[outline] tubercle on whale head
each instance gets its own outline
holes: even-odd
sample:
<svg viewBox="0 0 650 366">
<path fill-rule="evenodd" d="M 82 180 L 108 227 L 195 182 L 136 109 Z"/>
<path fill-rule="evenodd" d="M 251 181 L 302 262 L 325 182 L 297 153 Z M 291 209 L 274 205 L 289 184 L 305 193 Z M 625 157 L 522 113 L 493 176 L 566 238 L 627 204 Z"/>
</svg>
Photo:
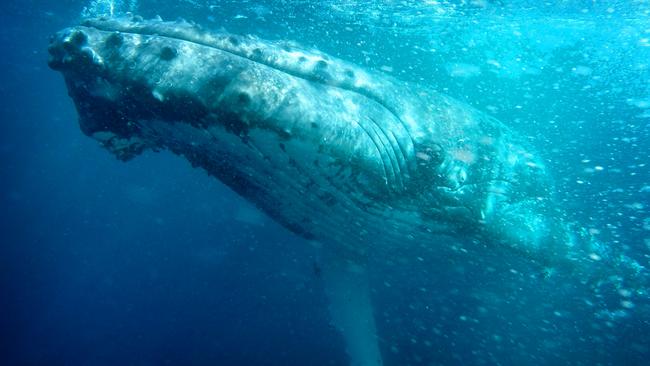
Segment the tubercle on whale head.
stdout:
<svg viewBox="0 0 650 366">
<path fill-rule="evenodd" d="M 99 70 L 104 67 L 104 62 L 94 49 L 88 45 L 88 34 L 83 29 L 75 28 L 68 28 L 51 37 L 48 49 L 49 54 L 48 63 L 49 67 L 57 71 L 72 70 L 76 70 L 81 71 L 85 68 L 95 68 Z"/>
</svg>

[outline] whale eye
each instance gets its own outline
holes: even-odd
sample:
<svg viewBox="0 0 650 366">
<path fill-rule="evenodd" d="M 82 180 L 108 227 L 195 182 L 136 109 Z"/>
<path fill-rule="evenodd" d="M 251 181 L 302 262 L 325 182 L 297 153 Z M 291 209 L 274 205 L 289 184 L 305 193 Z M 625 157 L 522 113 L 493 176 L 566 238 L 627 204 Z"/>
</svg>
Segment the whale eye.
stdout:
<svg viewBox="0 0 650 366">
<path fill-rule="evenodd" d="M 457 173 L 457 179 L 460 184 L 464 184 L 467 179 L 467 173 L 465 169 L 463 168 L 459 168 L 459 170 Z"/>
<path fill-rule="evenodd" d="M 447 172 L 447 178 L 451 188 L 456 189 L 461 188 L 467 180 L 468 176 L 466 169 L 462 166 L 454 166 Z"/>
</svg>

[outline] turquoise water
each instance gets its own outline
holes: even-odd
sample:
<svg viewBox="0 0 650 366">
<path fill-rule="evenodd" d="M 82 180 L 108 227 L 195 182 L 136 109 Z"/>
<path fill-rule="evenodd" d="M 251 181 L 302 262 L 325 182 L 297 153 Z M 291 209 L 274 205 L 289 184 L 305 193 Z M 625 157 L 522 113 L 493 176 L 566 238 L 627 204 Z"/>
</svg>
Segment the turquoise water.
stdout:
<svg viewBox="0 0 650 366">
<path fill-rule="evenodd" d="M 401 79 L 431 86 L 492 115 L 529 138 L 543 156 L 554 178 L 558 199 L 570 217 L 591 231 L 599 239 L 647 266 L 650 247 L 649 180 L 650 63 L 650 4 L 640 1 L 597 3 L 589 1 L 536 2 L 530 1 L 301 1 L 51 2 L 41 1 L 3 3 L 1 40 L 5 52 L 2 60 L 0 157 L 2 170 L 3 241 L 0 270 L 3 341 L 0 350 L 6 364 L 103 365 L 213 364 L 236 365 L 346 365 L 346 354 L 339 333 L 330 326 L 317 253 L 217 182 L 171 154 L 148 154 L 127 164 L 119 163 L 78 131 L 75 111 L 59 75 L 46 68 L 47 38 L 56 31 L 77 22 L 82 15 L 118 15 L 131 11 L 146 17 L 185 18 L 215 29 L 294 41 Z M 646 364 L 650 351 L 648 295 L 629 294 L 627 288 L 611 288 L 592 295 L 568 278 L 528 279 L 527 268 L 477 267 L 468 260 L 443 269 L 429 267 L 425 260 L 406 269 L 378 265 L 373 272 L 373 297 L 382 354 L 387 365 L 469 365 Z"/>
</svg>

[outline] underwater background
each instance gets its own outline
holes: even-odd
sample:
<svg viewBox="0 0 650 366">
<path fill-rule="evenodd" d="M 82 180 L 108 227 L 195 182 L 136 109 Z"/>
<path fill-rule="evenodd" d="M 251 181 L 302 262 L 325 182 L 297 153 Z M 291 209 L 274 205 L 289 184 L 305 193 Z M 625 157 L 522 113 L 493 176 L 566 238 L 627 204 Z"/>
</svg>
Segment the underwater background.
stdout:
<svg viewBox="0 0 650 366">
<path fill-rule="evenodd" d="M 403 80 L 429 85 L 494 116 L 529 138 L 549 165 L 560 205 L 595 236 L 648 266 L 650 247 L 650 2 L 644 1 L 281 1 L 3 1 L 0 5 L 0 337 L 0 365 L 347 365 L 346 349 L 338 332 L 330 324 L 316 250 L 275 223 L 217 181 L 173 154 L 148 152 L 124 165 L 79 131 L 76 113 L 61 76 L 47 68 L 47 41 L 54 32 L 77 23 L 82 16 L 119 15 L 131 11 L 145 17 L 186 18 L 213 29 L 295 41 Z M 406 269 L 379 265 L 374 271 L 373 297 L 381 348 L 386 365 L 647 365 L 650 361 L 650 305 L 646 298 L 629 297 L 624 288 L 590 298 L 573 284 L 527 280 L 524 267 L 500 273 L 462 263 L 450 269 L 428 268 L 425 259 Z"/>
</svg>

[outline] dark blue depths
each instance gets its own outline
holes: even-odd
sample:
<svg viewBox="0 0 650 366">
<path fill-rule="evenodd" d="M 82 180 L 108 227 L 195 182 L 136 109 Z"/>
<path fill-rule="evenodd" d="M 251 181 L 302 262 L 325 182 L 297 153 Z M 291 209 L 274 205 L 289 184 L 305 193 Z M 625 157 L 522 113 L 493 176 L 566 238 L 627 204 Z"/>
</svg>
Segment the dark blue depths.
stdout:
<svg viewBox="0 0 650 366">
<path fill-rule="evenodd" d="M 54 32 L 77 21 L 85 1 L 42 1 L 3 2 L 0 6 L 0 233 L 0 364 L 12 365 L 346 365 L 343 341 L 329 322 L 317 251 L 260 214 L 218 182 L 170 153 L 148 153 L 124 165 L 79 132 L 75 111 L 60 76 L 46 67 L 47 38 Z M 431 83 L 453 96 L 492 113 L 531 138 L 542 151 L 556 177 L 558 194 L 575 219 L 599 230 L 603 240 L 625 247 L 642 262 L 650 242 L 648 118 L 642 116 L 650 105 L 643 35 L 626 44 L 606 32 L 637 29 L 622 21 L 626 4 L 600 8 L 590 3 L 517 12 L 518 2 L 486 2 L 482 8 L 453 6 L 457 28 L 431 25 L 429 33 L 421 9 L 407 7 L 409 1 L 393 7 L 342 7 L 334 2 L 221 2 L 211 7 L 199 1 L 157 5 L 143 1 L 137 6 L 140 14 L 174 19 L 179 14 L 211 26 L 273 38 L 291 38 L 369 67 L 394 73 L 398 78 Z M 387 365 L 643 364 L 650 356 L 649 306 L 641 302 L 620 307 L 616 295 L 609 301 L 622 311 L 596 315 L 598 309 L 568 301 L 546 301 L 554 286 L 547 284 L 512 285 L 496 283 L 485 269 L 459 266 L 443 273 L 423 264 L 395 274 L 388 268 L 377 270 L 373 294 L 382 350 Z M 479 24 L 514 46 L 484 50 L 499 43 L 487 36 L 468 44 L 465 32 L 473 24 L 461 16 L 480 12 L 491 20 Z M 538 35 L 538 43 L 553 43 L 552 52 L 525 44 L 526 38 L 512 38 L 512 31 L 497 7 L 521 22 L 523 35 Z M 508 75 L 504 61 L 520 57 L 536 72 Z M 546 31 L 542 19 L 575 17 L 577 23 L 552 23 L 569 30 Z M 612 28 L 577 27 L 606 14 L 600 21 Z M 497 70 L 481 59 L 480 54 L 502 62 Z M 649 23 L 649 18 L 637 8 L 638 21 Z"/>
</svg>

